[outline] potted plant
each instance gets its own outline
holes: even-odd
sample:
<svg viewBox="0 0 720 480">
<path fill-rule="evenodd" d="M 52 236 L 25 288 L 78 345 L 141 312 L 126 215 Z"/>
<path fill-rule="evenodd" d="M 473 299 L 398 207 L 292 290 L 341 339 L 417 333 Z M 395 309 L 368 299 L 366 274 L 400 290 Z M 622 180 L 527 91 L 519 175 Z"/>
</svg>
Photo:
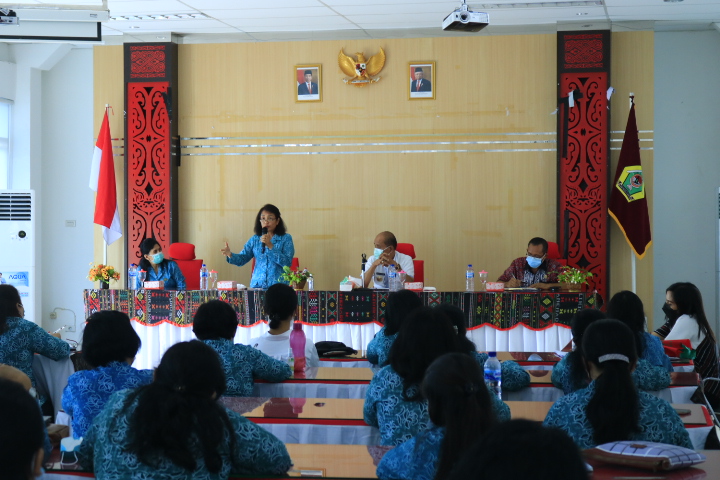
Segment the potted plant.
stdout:
<svg viewBox="0 0 720 480">
<path fill-rule="evenodd" d="M 289 266 L 284 266 L 283 269 L 284 273 L 282 273 L 279 279 L 290 284 L 290 286 L 297 290 L 303 290 L 305 287 L 308 278 L 313 275 L 306 269 L 300 270 L 291 270 Z"/>
<path fill-rule="evenodd" d="M 558 277 L 558 282 L 563 283 L 568 291 L 580 291 L 583 284 L 587 284 L 588 278 L 593 277 L 592 273 L 584 269 L 567 266 L 563 266 Z"/>
<path fill-rule="evenodd" d="M 96 266 L 90 263 L 91 267 L 87 278 L 92 281 L 99 281 L 102 289 L 108 289 L 110 280 L 116 281 L 120 279 L 120 275 L 113 266 L 100 264 Z"/>
</svg>

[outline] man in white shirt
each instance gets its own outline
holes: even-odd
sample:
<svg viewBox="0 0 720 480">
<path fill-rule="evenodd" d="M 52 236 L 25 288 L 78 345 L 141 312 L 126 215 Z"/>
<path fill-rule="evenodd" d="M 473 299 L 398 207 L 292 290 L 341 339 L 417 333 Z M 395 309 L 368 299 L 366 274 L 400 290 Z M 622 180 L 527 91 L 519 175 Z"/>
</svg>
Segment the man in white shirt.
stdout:
<svg viewBox="0 0 720 480">
<path fill-rule="evenodd" d="M 369 258 L 365 266 L 364 275 L 364 286 L 369 287 L 372 281 L 373 288 L 388 288 L 388 267 L 392 267 L 398 270 L 406 273 L 405 282 L 412 282 L 414 278 L 414 265 L 411 257 L 396 251 L 397 245 L 396 237 L 389 230 L 378 234 L 374 241 L 374 255 Z"/>
</svg>

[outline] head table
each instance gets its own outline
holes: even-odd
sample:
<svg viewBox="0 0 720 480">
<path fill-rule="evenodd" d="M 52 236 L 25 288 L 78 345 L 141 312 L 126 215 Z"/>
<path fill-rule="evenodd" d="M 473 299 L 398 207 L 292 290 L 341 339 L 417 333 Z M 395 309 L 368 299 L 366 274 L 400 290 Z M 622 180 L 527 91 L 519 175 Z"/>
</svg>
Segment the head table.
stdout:
<svg viewBox="0 0 720 480">
<path fill-rule="evenodd" d="M 578 310 L 598 307 L 597 295 L 591 292 L 541 292 L 418 292 L 424 305 L 433 306 L 445 303 L 456 305 L 465 312 L 469 338 L 483 351 L 552 351 L 561 349 L 571 340 L 569 325 L 573 316 Z M 263 306 L 265 291 L 259 290 L 219 291 L 215 290 L 197 291 L 92 289 L 84 291 L 85 317 L 99 310 L 115 310 L 124 312 L 130 316 L 143 342 L 143 346 L 134 365 L 138 368 L 150 368 L 156 366 L 165 350 L 174 343 L 194 338 L 191 328 L 194 314 L 202 303 L 212 299 L 219 299 L 232 305 L 237 313 L 239 328 L 234 341 L 247 344 L 249 340 L 267 331 Z M 365 349 L 368 343 L 384 323 L 389 291 L 357 290 L 349 292 L 325 291 L 298 291 L 298 320 L 305 325 L 304 330 L 309 340 L 315 342 L 326 340 L 340 341 L 355 349 Z"/>
</svg>

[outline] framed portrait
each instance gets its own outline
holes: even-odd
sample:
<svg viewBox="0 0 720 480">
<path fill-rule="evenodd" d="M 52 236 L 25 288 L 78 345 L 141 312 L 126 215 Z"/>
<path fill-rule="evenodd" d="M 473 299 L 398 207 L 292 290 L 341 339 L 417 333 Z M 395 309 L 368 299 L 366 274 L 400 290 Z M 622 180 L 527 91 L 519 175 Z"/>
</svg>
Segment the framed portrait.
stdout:
<svg viewBox="0 0 720 480">
<path fill-rule="evenodd" d="M 296 102 L 317 102 L 322 101 L 322 92 L 321 67 L 320 63 L 310 65 L 296 65 L 295 86 Z"/>
<path fill-rule="evenodd" d="M 426 99 L 435 99 L 435 74 L 436 68 L 434 60 L 433 62 L 409 62 L 409 100 Z"/>
</svg>

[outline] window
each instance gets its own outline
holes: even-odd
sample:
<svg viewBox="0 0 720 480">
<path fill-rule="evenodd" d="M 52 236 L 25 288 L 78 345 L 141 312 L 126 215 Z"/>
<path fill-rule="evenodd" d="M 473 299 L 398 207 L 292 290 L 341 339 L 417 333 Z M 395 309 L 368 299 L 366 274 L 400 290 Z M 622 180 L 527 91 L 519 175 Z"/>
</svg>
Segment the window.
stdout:
<svg viewBox="0 0 720 480">
<path fill-rule="evenodd" d="M 10 119 L 12 103 L 11 101 L 0 98 L 0 189 L 8 189 L 10 158 Z"/>
</svg>

